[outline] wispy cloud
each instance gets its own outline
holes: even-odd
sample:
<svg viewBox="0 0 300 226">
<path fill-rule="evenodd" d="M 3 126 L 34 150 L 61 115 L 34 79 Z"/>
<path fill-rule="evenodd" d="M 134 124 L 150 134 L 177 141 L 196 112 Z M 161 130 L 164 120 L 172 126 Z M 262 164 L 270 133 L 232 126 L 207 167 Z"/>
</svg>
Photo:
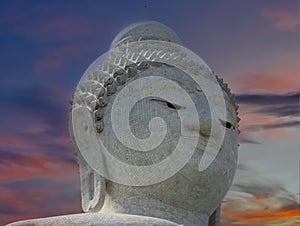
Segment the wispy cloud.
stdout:
<svg viewBox="0 0 300 226">
<path fill-rule="evenodd" d="M 79 62 L 91 55 L 95 55 L 97 52 L 97 41 L 102 38 L 98 31 L 93 28 L 97 26 L 94 21 L 86 18 L 65 15 L 52 18 L 47 18 L 41 21 L 30 21 L 22 27 L 24 33 L 31 37 L 41 41 L 47 42 L 54 47 L 42 50 L 42 57 L 37 59 L 33 68 L 33 74 L 39 75 L 60 71 L 63 67 L 75 62 Z"/>
<path fill-rule="evenodd" d="M 1 113 L 0 144 L 0 177 L 2 183 L 12 179 L 16 181 L 30 179 L 55 177 L 55 175 L 59 177 L 69 176 L 61 172 L 60 171 L 66 172 L 63 167 L 69 168 L 69 172 L 77 171 L 76 161 L 72 149 L 68 132 L 68 105 L 67 101 L 68 97 L 65 92 L 56 87 L 36 87 L 32 85 L 28 87 L 21 84 L 18 86 L 12 86 L 5 83 L 0 84 L 0 96 L 2 107 Z M 65 103 L 60 103 L 63 99 Z"/>
<path fill-rule="evenodd" d="M 69 156 L 64 158 L 56 156 L 48 156 L 42 152 L 38 154 L 34 152 L 28 153 L 22 153 L 22 150 L 16 151 L 0 150 L 0 179 L 2 184 L 11 181 L 20 181 L 33 179 L 48 178 L 65 178 L 76 174 L 74 174 L 78 169 L 76 162 L 75 157 Z"/>
<path fill-rule="evenodd" d="M 262 114 L 269 115 L 273 115 L 279 117 L 284 117 L 288 116 L 293 117 L 299 116 L 299 110 L 300 112 L 299 105 L 299 104 L 290 105 L 286 104 L 288 105 L 278 106 L 274 106 L 262 108 L 259 110 L 257 110 L 257 112 Z"/>
<path fill-rule="evenodd" d="M 2 80 L 0 87 L 1 110 L 0 147 L 0 179 L 1 183 L 0 190 L 0 225 L 4 225 L 10 221 L 53 215 L 76 212 L 80 211 L 79 177 L 76 159 L 72 152 L 72 148 L 68 133 L 68 100 L 69 96 L 68 91 L 56 86 L 37 86 L 33 84 L 15 83 L 8 81 Z"/>
<path fill-rule="evenodd" d="M 286 31 L 290 31 L 297 30 L 297 29 L 299 26 L 299 13 L 295 12 L 290 12 L 281 10 L 267 9 L 263 9 L 261 13 L 263 17 L 267 18 L 272 24 L 273 27 L 279 30 Z"/>
<path fill-rule="evenodd" d="M 100 29 L 103 24 L 98 24 L 93 20 L 85 17 L 66 15 L 62 16 L 56 16 L 52 18 L 45 18 L 39 21 L 35 20 L 29 21 L 20 28 L 21 32 L 32 38 L 45 42 L 52 46 L 52 48 L 43 49 L 41 58 L 37 59 L 33 69 L 34 75 L 40 75 L 44 73 L 55 72 L 61 70 L 63 67 L 75 62 L 80 62 L 84 58 L 90 58 L 87 56 L 95 55 L 99 46 L 98 42 L 101 40 L 101 34 Z M 98 30 L 94 28 L 98 26 Z"/>
<path fill-rule="evenodd" d="M 251 226 L 268 225 L 293 225 L 299 218 L 300 208 L 298 199 L 296 195 L 286 190 L 280 183 L 273 180 L 261 178 L 260 176 L 253 177 L 251 174 L 255 173 L 251 168 L 247 167 L 237 168 L 243 177 L 231 187 L 231 192 L 235 193 L 235 196 L 228 196 L 222 206 L 222 225 L 247 225 Z"/>
<path fill-rule="evenodd" d="M 246 135 L 242 136 L 239 140 L 240 143 L 244 143 L 255 144 L 263 144 L 260 142 L 256 141 L 253 139 L 248 138 L 248 136 L 244 136 Z"/>
<path fill-rule="evenodd" d="M 237 98 L 238 103 L 245 104 L 255 104 L 264 105 L 291 104 L 299 104 L 299 100 L 300 94 L 298 93 L 291 94 L 287 93 L 289 94 L 284 94 L 280 95 L 276 94 L 270 95 L 272 94 L 241 94 L 237 95 L 236 100 Z"/>
<path fill-rule="evenodd" d="M 289 121 L 287 122 L 278 122 L 271 124 L 260 124 L 248 125 L 245 129 L 246 131 L 251 132 L 259 130 L 270 129 L 286 128 L 289 127 L 298 127 L 300 125 L 300 121 Z"/>
<path fill-rule="evenodd" d="M 284 94 L 280 95 L 276 94 L 264 94 L 266 95 L 260 94 L 241 94 L 236 96 L 237 103 L 243 105 L 247 105 L 251 106 L 248 113 L 258 113 L 264 115 L 269 115 L 279 117 L 287 117 L 285 116 L 295 117 L 299 116 L 300 110 L 299 102 L 300 98 L 300 93 L 294 93 L 292 94 Z"/>
<path fill-rule="evenodd" d="M 243 211 L 236 212 L 230 209 L 230 208 L 222 210 L 222 216 L 226 218 L 230 221 L 230 225 L 235 224 L 235 225 L 240 224 L 251 226 L 270 225 L 297 225 L 296 223 L 298 222 L 299 216 L 300 207 L 296 205 L 294 206 L 286 207 L 286 209 L 270 209 L 266 210 L 264 209 Z M 236 206 L 238 204 L 235 202 Z M 223 218 L 222 220 L 226 222 Z M 251 200 L 247 200 L 248 202 Z"/>
<path fill-rule="evenodd" d="M 255 132 L 263 132 L 265 136 L 283 136 L 288 128 L 294 127 L 296 128 L 299 124 L 300 120 L 299 119 L 300 112 L 299 99 L 299 93 L 289 93 L 280 95 L 276 94 L 243 94 L 237 95 L 236 100 L 240 106 L 241 118 L 242 118 L 241 125 L 242 134 L 240 136 L 240 142 L 247 143 L 262 143 L 256 140 L 255 136 L 248 134 Z"/>
<path fill-rule="evenodd" d="M 3 225 L 9 222 L 34 218 L 81 212 L 80 201 L 79 180 L 71 177 L 60 180 L 54 178 L 50 179 L 46 178 L 42 179 L 31 179 L 13 182 L 1 185 L 0 190 L 1 195 L 0 198 L 0 207 L 1 211 L 0 216 L 0 224 Z"/>
<path fill-rule="evenodd" d="M 299 79 L 299 69 L 300 71 L 299 62 L 300 58 L 298 53 L 279 53 L 278 55 L 272 56 L 264 62 L 261 62 L 261 65 L 240 73 L 236 79 L 235 89 L 237 93 L 245 93 L 245 92 L 253 94 L 280 94 L 280 95 L 299 91 L 300 80 Z"/>
<path fill-rule="evenodd" d="M 32 66 L 32 73 L 35 75 L 52 75 L 64 69 L 68 66 L 85 62 L 91 63 L 91 60 L 99 54 L 99 50 L 103 45 L 105 39 L 102 30 L 108 32 L 111 30 L 110 21 L 105 21 L 96 19 L 91 15 L 82 15 L 79 13 L 73 13 L 81 11 L 81 4 L 73 3 L 71 4 L 67 3 L 63 5 L 55 3 L 44 2 L 30 7 L 23 3 L 7 4 L 6 10 L 1 11 L 0 30 L 5 30 L 10 32 L 19 37 L 22 37 L 32 41 L 30 42 L 32 49 L 36 48 L 31 57 L 35 56 Z M 61 10 L 68 10 L 64 13 L 61 13 Z M 108 49 L 109 43 L 106 44 Z"/>
</svg>

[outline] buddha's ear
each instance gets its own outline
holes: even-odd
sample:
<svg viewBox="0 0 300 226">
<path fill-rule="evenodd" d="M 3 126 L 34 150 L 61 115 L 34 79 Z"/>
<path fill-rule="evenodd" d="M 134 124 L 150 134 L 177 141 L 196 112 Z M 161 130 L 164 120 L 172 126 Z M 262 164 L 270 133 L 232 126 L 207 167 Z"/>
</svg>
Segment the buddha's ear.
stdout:
<svg viewBox="0 0 300 226">
<path fill-rule="evenodd" d="M 99 150 L 96 140 L 97 140 L 96 133 L 93 116 L 91 112 L 88 108 L 84 107 L 78 107 L 73 109 L 71 114 L 70 121 L 70 132 L 73 144 L 77 153 L 78 157 L 79 165 L 80 169 L 81 191 L 82 207 L 84 212 L 98 212 L 102 207 L 104 202 L 106 185 L 105 179 L 91 168 L 91 167 L 85 160 L 82 156 L 81 152 L 91 153 L 91 154 L 95 151 Z"/>
<path fill-rule="evenodd" d="M 105 193 L 106 185 L 105 178 L 104 178 L 92 169 L 80 155 L 79 157 L 80 172 L 81 190 L 81 194 L 82 208 L 84 212 L 99 212 L 101 209 L 103 205 L 105 197 Z"/>
</svg>

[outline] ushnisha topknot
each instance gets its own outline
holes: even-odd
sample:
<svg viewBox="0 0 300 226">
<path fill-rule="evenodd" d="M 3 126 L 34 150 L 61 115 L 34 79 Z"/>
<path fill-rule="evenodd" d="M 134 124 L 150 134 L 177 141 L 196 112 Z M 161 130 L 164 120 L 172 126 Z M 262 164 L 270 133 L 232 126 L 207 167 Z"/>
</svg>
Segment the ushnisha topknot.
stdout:
<svg viewBox="0 0 300 226">
<path fill-rule="evenodd" d="M 175 32 L 165 25 L 161 23 L 154 21 L 145 21 L 147 22 L 135 23 L 133 24 L 128 26 L 121 31 L 115 38 L 112 42 L 110 49 L 114 48 L 122 44 L 129 42 L 144 40 L 157 40 L 161 41 L 172 42 L 181 45 L 182 43 L 181 41 Z"/>
</svg>

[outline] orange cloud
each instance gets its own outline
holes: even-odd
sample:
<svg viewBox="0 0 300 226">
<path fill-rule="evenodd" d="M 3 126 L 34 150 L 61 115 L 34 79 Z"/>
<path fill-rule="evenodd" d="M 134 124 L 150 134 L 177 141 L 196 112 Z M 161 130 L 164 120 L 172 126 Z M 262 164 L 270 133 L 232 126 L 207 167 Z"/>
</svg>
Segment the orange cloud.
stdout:
<svg viewBox="0 0 300 226">
<path fill-rule="evenodd" d="M 222 214 L 223 214 L 228 218 L 233 221 L 245 222 L 254 221 L 275 221 L 287 219 L 296 218 L 298 219 L 300 216 L 300 208 L 298 207 L 294 207 L 296 208 L 286 210 L 282 209 L 272 210 L 254 210 L 246 211 L 242 213 L 238 212 L 239 213 L 230 210 L 228 209 L 222 209 Z"/>
<path fill-rule="evenodd" d="M 274 183 L 257 182 L 253 181 L 252 182 L 246 181 L 248 182 L 233 185 L 232 189 L 240 194 L 240 198 L 229 201 L 223 203 L 221 212 L 222 216 L 221 218 L 223 225 L 247 225 L 251 226 L 270 225 L 291 225 L 299 219 L 300 215 L 300 209 L 299 202 L 296 196 L 282 187 L 278 184 Z"/>
<path fill-rule="evenodd" d="M 270 198 L 275 194 L 271 193 L 269 194 L 263 194 L 254 196 L 251 198 L 250 199 L 251 202 L 256 202 L 265 200 Z"/>
<path fill-rule="evenodd" d="M 264 9 L 261 14 L 266 18 L 270 20 L 275 28 L 284 31 L 290 31 L 295 30 L 298 28 L 299 24 L 299 14 L 298 14 L 295 12 L 291 12 L 276 10 L 268 9 Z"/>
</svg>

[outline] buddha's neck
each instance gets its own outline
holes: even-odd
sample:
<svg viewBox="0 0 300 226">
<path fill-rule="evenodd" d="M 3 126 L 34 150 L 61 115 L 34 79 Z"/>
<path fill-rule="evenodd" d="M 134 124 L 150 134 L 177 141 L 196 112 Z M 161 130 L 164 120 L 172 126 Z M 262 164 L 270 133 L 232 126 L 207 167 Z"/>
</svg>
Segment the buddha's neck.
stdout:
<svg viewBox="0 0 300 226">
<path fill-rule="evenodd" d="M 106 213 L 114 213 L 129 214 L 134 215 L 147 216 L 164 219 L 180 224 L 186 225 L 190 225 L 207 226 L 209 218 L 207 215 L 197 213 L 174 207 L 170 205 L 163 203 L 159 200 L 152 199 L 148 199 L 144 197 L 125 197 L 117 200 L 113 200 L 109 195 L 106 195 L 104 205 L 101 212 Z"/>
</svg>

